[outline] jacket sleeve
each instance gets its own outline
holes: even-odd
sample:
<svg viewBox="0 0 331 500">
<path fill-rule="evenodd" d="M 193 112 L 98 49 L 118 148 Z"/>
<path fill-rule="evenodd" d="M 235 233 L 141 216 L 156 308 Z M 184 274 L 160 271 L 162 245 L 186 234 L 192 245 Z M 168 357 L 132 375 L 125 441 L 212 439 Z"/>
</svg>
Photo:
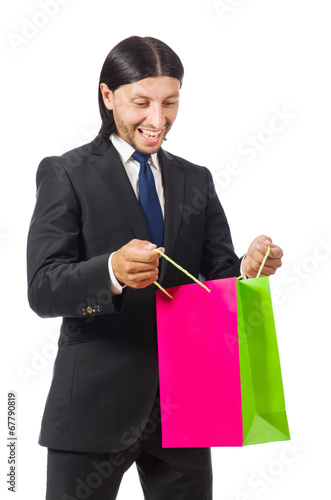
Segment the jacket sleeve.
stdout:
<svg viewBox="0 0 331 500">
<path fill-rule="evenodd" d="M 119 311 L 123 298 L 119 296 L 112 296 L 110 289 L 110 280 L 108 268 L 108 259 L 110 254 L 99 255 L 87 260 L 83 260 L 82 251 L 81 213 L 78 198 L 65 169 L 61 173 L 61 182 L 59 182 L 58 161 L 56 170 L 51 167 L 55 160 L 50 157 L 41 161 L 37 173 L 37 192 L 36 203 L 29 229 L 27 249 L 28 298 L 30 306 L 40 317 L 55 317 L 59 316 L 78 317 L 87 316 L 91 314 L 107 314 Z"/>
<path fill-rule="evenodd" d="M 201 274 L 204 279 L 208 280 L 240 276 L 240 271 L 241 259 L 235 254 L 229 226 L 225 213 L 217 195 L 210 171 L 206 167 L 207 181 L 205 191 L 208 195 L 208 202 L 206 208 L 206 219 L 205 232 L 201 265 Z"/>
</svg>

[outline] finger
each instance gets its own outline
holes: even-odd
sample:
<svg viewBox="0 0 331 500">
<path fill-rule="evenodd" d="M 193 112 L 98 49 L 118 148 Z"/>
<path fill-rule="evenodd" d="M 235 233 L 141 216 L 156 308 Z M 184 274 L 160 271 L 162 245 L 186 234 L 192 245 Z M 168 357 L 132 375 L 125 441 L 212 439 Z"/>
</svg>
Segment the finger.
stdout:
<svg viewBox="0 0 331 500">
<path fill-rule="evenodd" d="M 253 256 L 253 252 L 256 251 L 263 255 L 263 258 L 266 253 L 267 253 L 268 247 L 269 245 L 270 249 L 270 252 L 268 258 L 274 259 L 278 259 L 282 258 L 283 254 L 283 253 L 282 249 L 278 246 L 273 244 L 267 245 L 261 244 L 257 244 L 252 252 L 252 256 Z"/>
<path fill-rule="evenodd" d="M 139 253 L 140 251 L 145 252 L 151 252 L 151 251 L 156 249 L 157 245 L 146 240 L 144 240 L 132 239 L 128 244 L 121 248 L 131 251 L 132 250 L 133 252 L 136 251 Z M 163 250 L 165 249 L 161 248 L 159 249 L 165 251 Z M 156 255 L 156 252 L 153 253 Z"/>
<path fill-rule="evenodd" d="M 147 247 L 146 245 L 146 250 L 152 250 L 156 249 L 157 245 L 152 243 L 148 243 Z"/>
<path fill-rule="evenodd" d="M 129 286 L 133 288 L 143 288 L 148 286 L 154 282 L 157 281 L 158 277 L 158 270 L 154 271 L 156 272 L 147 272 L 137 273 L 130 275 L 130 274 L 127 276 L 126 283 Z"/>
<path fill-rule="evenodd" d="M 283 256 L 283 251 L 279 246 L 275 245 L 270 249 L 270 253 L 268 257 L 268 258 L 277 259 L 281 259 Z"/>
<path fill-rule="evenodd" d="M 146 251 L 155 250 L 160 250 L 163 254 L 165 251 L 164 247 L 158 247 L 157 249 L 157 245 L 146 240 L 142 240 L 134 239 L 127 244 L 128 247 L 136 248 L 138 250 L 148 250 Z"/>
<path fill-rule="evenodd" d="M 155 261 L 149 262 L 132 261 L 128 260 L 122 263 L 123 271 L 128 275 L 134 275 L 143 273 L 154 272 L 158 269 L 159 264 L 159 260 L 157 258 Z"/>
<path fill-rule="evenodd" d="M 261 271 L 261 275 L 263 274 L 268 276 L 275 273 L 279 266 L 273 265 L 267 265 L 267 262 L 263 267 Z"/>
<path fill-rule="evenodd" d="M 279 267 L 281 267 L 282 263 L 281 258 L 271 257 L 269 255 L 264 264 L 264 267 L 270 267 L 276 269 Z M 254 267 L 254 268 L 261 265 L 263 261 L 264 255 L 260 253 L 257 253 L 253 255 L 252 254 L 251 259 L 252 263 Z"/>
<path fill-rule="evenodd" d="M 264 253 L 263 249 L 264 250 L 261 246 L 260 250 L 255 249 L 253 250 L 252 251 L 250 255 L 250 259 L 252 263 L 255 262 L 255 266 L 256 265 L 260 266 L 265 256 L 267 249 L 266 249 Z"/>
<path fill-rule="evenodd" d="M 157 259 L 150 263 L 135 261 L 125 258 L 126 259 L 119 258 L 119 260 L 115 259 L 117 257 L 115 253 L 112 262 L 112 266 L 116 277 L 120 282 L 124 282 L 128 285 L 128 281 L 134 281 L 138 280 L 149 279 L 152 274 L 155 281 L 158 274 L 158 267 L 159 263 L 158 259 Z M 141 273 L 149 273 L 144 275 Z"/>
<path fill-rule="evenodd" d="M 267 246 L 272 246 L 273 244 L 272 240 L 269 236 L 263 235 L 261 235 L 256 238 L 257 244 L 261 244 Z"/>
<path fill-rule="evenodd" d="M 246 274 L 250 276 L 251 275 L 256 276 L 260 268 L 261 264 L 254 259 L 250 258 L 252 259 L 247 260 L 244 265 L 243 270 Z"/>
<path fill-rule="evenodd" d="M 156 248 L 156 245 L 152 245 L 154 246 L 150 250 L 133 248 L 129 248 L 126 256 L 128 260 L 138 263 L 150 263 L 150 264 L 158 262 L 161 257 L 161 255 L 153 250 Z"/>
<path fill-rule="evenodd" d="M 260 269 L 260 264 L 255 261 L 249 263 L 249 266 L 245 267 L 244 270 L 249 277 L 252 278 L 256 277 Z M 268 266 L 264 266 L 262 270 L 261 271 L 260 276 L 269 276 L 275 274 L 276 270 L 276 268 Z"/>
<path fill-rule="evenodd" d="M 261 275 L 264 274 L 268 275 L 268 276 L 275 273 L 278 268 L 282 266 L 282 264 L 281 259 L 270 259 L 268 258 L 264 264 L 264 265 L 261 271 Z M 254 267 L 255 270 L 258 266 L 260 270 L 261 264 L 256 263 Z"/>
</svg>

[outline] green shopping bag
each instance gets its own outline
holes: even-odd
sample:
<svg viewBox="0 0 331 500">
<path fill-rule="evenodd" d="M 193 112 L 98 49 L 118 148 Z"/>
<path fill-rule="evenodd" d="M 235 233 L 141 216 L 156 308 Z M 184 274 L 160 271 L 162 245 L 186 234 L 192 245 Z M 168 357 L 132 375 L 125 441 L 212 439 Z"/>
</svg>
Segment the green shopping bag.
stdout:
<svg viewBox="0 0 331 500">
<path fill-rule="evenodd" d="M 269 281 L 268 277 L 237 281 L 237 303 L 238 333 L 240 368 L 243 428 L 243 445 L 290 439 L 289 429 L 286 412 L 279 356 L 270 291 Z"/>
</svg>

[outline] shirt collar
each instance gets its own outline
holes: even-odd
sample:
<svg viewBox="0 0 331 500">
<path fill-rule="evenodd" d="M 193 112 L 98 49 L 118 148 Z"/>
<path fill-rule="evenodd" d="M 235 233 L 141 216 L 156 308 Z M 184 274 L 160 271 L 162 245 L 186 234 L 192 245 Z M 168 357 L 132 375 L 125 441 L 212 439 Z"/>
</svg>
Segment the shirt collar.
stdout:
<svg viewBox="0 0 331 500">
<path fill-rule="evenodd" d="M 117 135 L 118 134 L 112 133 L 110 139 L 119 154 L 121 159 L 124 165 L 131 160 L 131 157 L 135 150 L 133 147 Z M 153 153 L 149 161 L 152 166 L 159 170 L 159 163 L 157 153 Z"/>
</svg>

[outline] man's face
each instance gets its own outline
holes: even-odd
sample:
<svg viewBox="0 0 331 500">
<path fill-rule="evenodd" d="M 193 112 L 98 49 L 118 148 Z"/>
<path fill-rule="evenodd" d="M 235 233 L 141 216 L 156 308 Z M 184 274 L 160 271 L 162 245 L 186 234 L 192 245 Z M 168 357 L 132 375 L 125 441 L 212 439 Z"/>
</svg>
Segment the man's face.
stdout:
<svg viewBox="0 0 331 500">
<path fill-rule="evenodd" d="M 149 154 L 155 153 L 159 150 L 166 135 L 170 129 L 177 116 L 179 101 L 179 93 L 180 83 L 178 79 L 167 77 L 150 77 L 133 83 L 121 86 L 113 92 L 108 89 L 107 85 L 102 83 L 100 86 L 106 107 L 113 111 L 117 134 L 128 143 L 136 150 L 142 153 Z"/>
</svg>

